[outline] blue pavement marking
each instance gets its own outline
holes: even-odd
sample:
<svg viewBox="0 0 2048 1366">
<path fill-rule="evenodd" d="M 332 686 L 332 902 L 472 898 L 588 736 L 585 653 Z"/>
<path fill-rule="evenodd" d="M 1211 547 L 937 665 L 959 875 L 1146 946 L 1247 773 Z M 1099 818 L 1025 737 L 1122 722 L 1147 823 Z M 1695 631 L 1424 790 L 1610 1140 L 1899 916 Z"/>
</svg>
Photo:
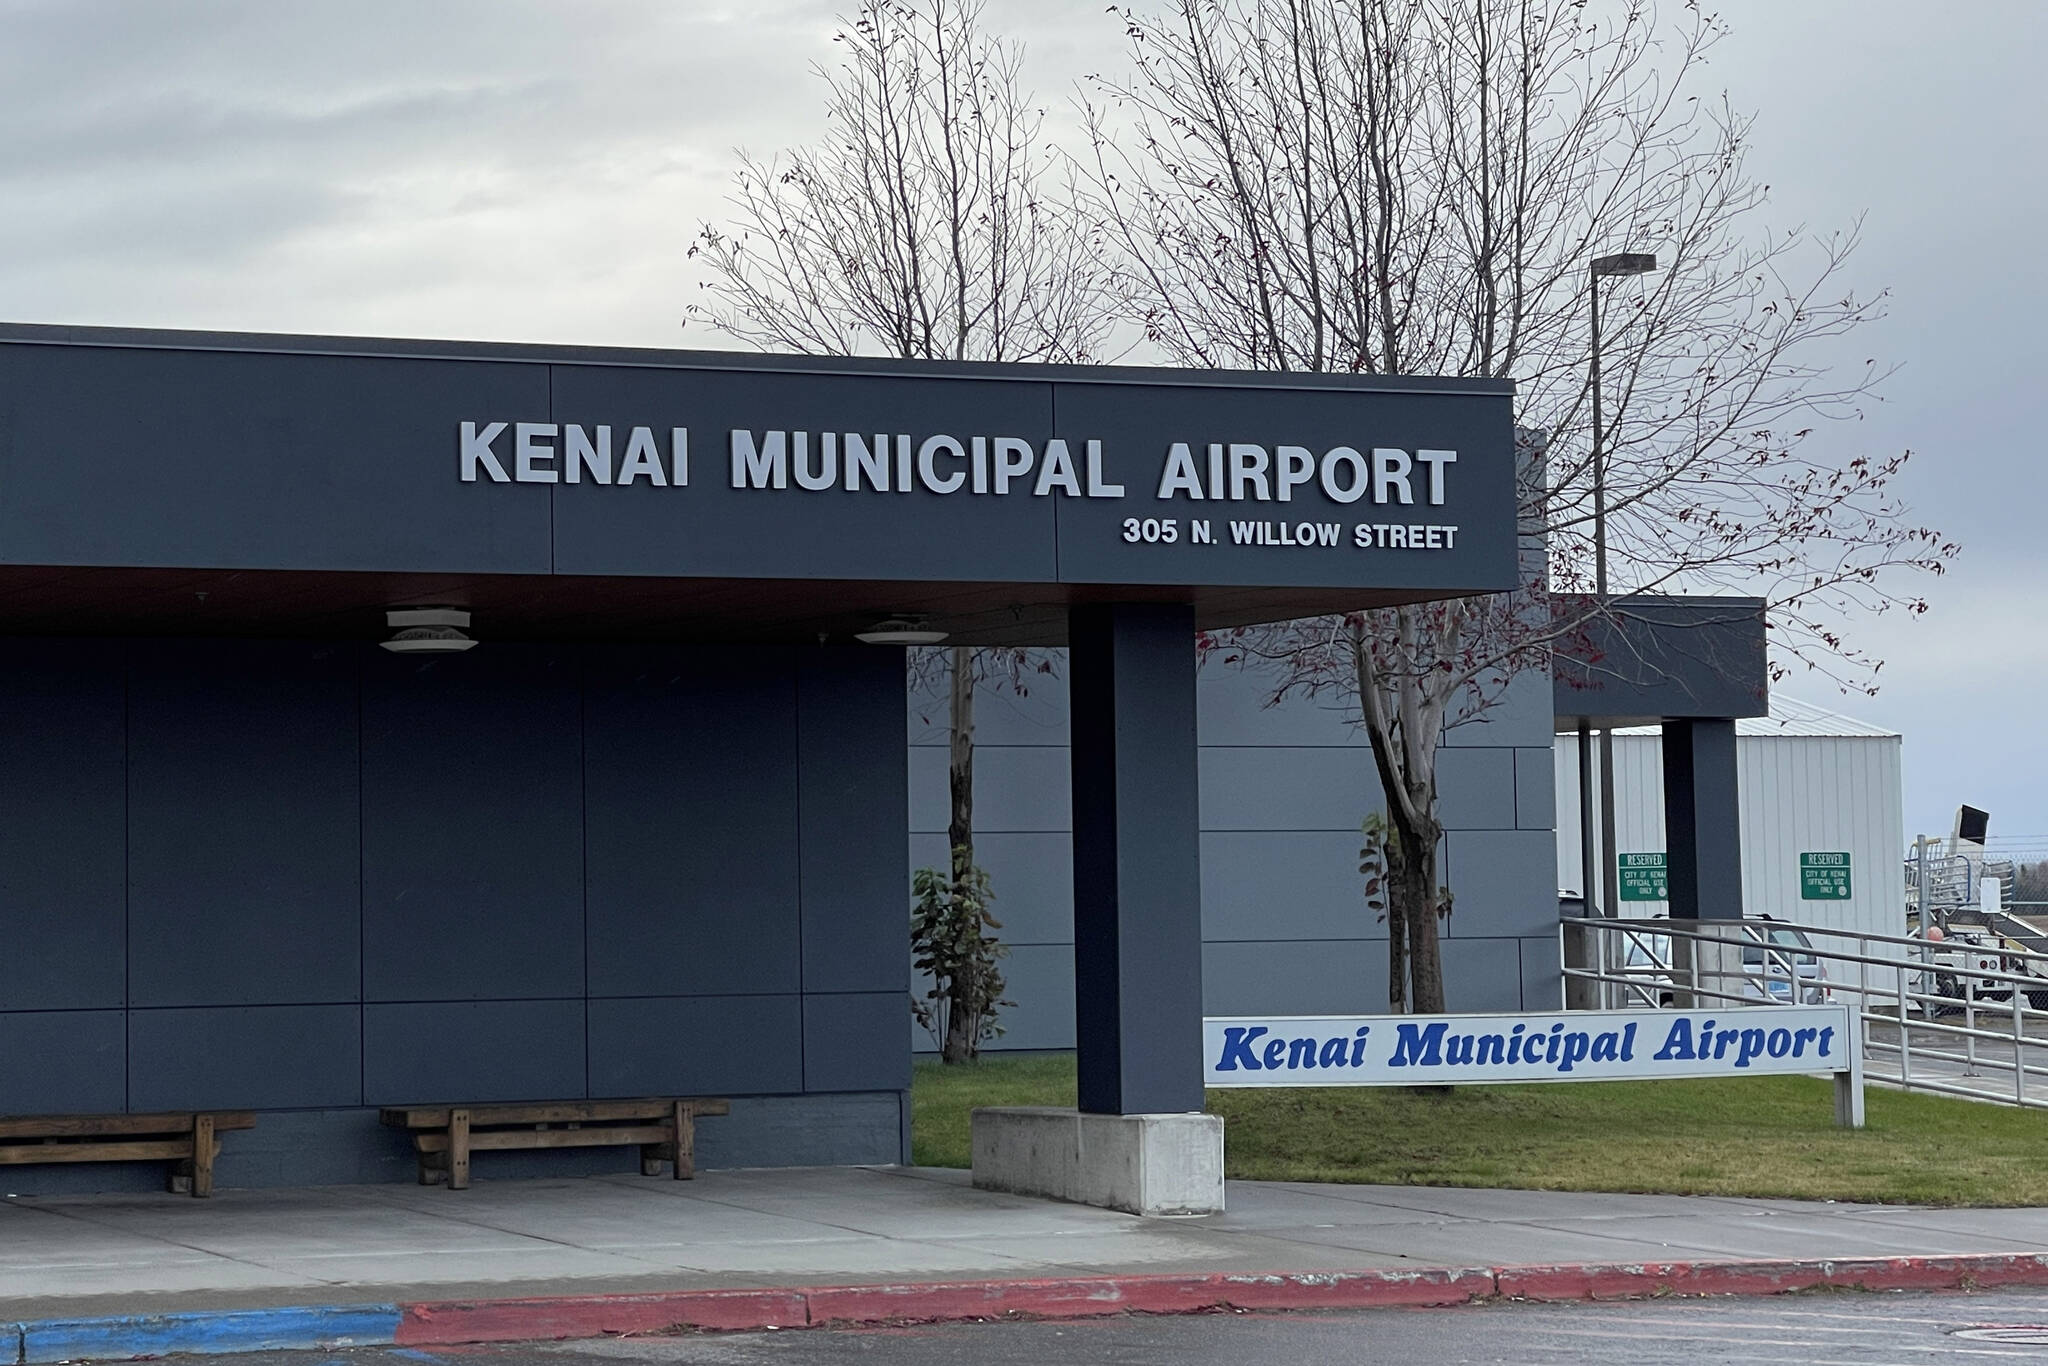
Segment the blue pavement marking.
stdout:
<svg viewBox="0 0 2048 1366">
<path fill-rule="evenodd" d="M 347 1346 L 393 1344 L 401 1312 L 395 1303 L 45 1320 L 20 1324 L 18 1352 L 10 1359 L 22 1363 L 51 1363 L 81 1360 L 117 1360 L 185 1353 L 200 1354 L 274 1350 L 311 1350 Z M 6 1337 L 0 1334 L 0 1352 L 4 1352 Z"/>
</svg>

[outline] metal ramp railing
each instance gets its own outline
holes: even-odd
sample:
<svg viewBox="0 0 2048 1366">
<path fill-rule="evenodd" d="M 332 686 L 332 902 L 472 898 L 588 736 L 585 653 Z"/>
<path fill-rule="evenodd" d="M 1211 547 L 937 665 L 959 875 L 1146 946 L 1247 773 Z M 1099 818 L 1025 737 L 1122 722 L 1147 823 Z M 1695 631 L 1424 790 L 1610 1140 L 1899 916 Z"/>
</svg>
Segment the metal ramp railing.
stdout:
<svg viewBox="0 0 2048 1366">
<path fill-rule="evenodd" d="M 1845 1003 L 1855 1005 L 1863 1026 L 1866 1078 L 1877 1083 L 2028 1108 L 2048 1108 L 2048 953 L 2014 948 L 1837 930 L 1766 919 L 1700 920 L 1565 917 L 1560 924 L 1568 1001 L 1593 1008 L 1768 1008 L 1791 1004 Z"/>
</svg>

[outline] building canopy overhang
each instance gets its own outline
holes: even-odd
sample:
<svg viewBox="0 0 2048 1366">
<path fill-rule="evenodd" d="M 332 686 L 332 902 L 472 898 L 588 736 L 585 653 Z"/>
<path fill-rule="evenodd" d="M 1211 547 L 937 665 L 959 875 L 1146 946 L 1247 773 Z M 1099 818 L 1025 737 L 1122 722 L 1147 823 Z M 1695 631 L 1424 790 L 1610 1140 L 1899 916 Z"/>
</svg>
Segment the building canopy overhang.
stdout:
<svg viewBox="0 0 2048 1366">
<path fill-rule="evenodd" d="M 1606 598 L 1560 597 L 1553 603 L 1560 618 L 1575 624 L 1560 636 L 1552 653 L 1553 707 L 1556 733 L 1657 725 L 1667 720 L 1727 720 L 1765 716 L 1770 708 L 1766 604 L 1758 598 L 1644 594 Z"/>
<path fill-rule="evenodd" d="M 1061 643 L 1071 607 L 1112 602 L 1185 604 L 1208 629 L 1506 589 L 1516 584 L 1512 388 L 1508 382 L 778 357 L 713 353 L 13 325 L 0 327 L 0 385 L 6 416 L 0 519 L 0 634 L 375 635 L 388 608 L 433 604 L 469 608 L 484 638 L 840 641 L 888 616 L 922 617 L 960 643 Z"/>
</svg>

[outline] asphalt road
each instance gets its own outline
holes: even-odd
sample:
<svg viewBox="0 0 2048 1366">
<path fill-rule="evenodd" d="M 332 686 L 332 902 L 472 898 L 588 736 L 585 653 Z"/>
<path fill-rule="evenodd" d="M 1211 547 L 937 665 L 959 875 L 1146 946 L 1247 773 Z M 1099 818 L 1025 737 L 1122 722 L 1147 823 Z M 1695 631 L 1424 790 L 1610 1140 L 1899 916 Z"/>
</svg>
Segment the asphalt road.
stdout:
<svg viewBox="0 0 2048 1366">
<path fill-rule="evenodd" d="M 1064 1366 L 1068 1363 L 1115 1363 L 1119 1366 L 1242 1366 L 1307 1363 L 1413 1366 L 1574 1363 L 1644 1366 L 1730 1362 L 1854 1366 L 1900 1363 L 2048 1362 L 2048 1294 L 2032 1292 L 1929 1295 L 1841 1293 L 1774 1298 L 1313 1314 L 1134 1317 L 1076 1322 L 959 1324 L 919 1328 L 629 1338 L 431 1351 L 365 1349 L 340 1353 L 275 1353 L 202 1359 L 209 1366 L 627 1366 L 792 1366 L 857 1362 L 886 1366 Z"/>
</svg>

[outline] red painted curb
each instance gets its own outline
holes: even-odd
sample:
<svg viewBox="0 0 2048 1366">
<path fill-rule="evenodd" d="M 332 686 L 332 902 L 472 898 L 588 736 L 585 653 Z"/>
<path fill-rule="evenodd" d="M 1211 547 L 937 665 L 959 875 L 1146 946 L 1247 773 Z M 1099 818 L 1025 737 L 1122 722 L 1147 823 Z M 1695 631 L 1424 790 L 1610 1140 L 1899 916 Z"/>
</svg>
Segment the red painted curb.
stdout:
<svg viewBox="0 0 2048 1366">
<path fill-rule="evenodd" d="M 691 1291 L 640 1295 L 606 1295 L 402 1304 L 394 1343 L 401 1346 L 450 1345 L 466 1343 L 578 1338 L 664 1331 L 682 1327 L 723 1330 L 808 1327 L 806 1292 L 801 1289 Z"/>
<path fill-rule="evenodd" d="M 1497 1293 L 1505 1298 L 1547 1301 L 1638 1298 L 1656 1295 L 1767 1295 L 1823 1287 L 1871 1290 L 1933 1290 L 2004 1285 L 2048 1285 L 2048 1255 L 1994 1255 L 1622 1264 L 1601 1264 L 1499 1268 L 1495 1273 Z"/>
<path fill-rule="evenodd" d="M 1172 1274 L 804 1287 L 417 1303 L 402 1306 L 395 1344 L 415 1346 L 591 1337 L 691 1328 L 728 1331 L 1022 1317 L 1046 1319 L 1096 1317 L 1128 1313 L 1178 1314 L 1217 1310 L 1297 1310 L 1451 1306 L 1498 1297 L 1534 1301 L 1642 1298 L 1663 1295 L 1768 1295 L 1821 1287 L 1873 1290 L 1933 1290 L 2015 1285 L 2048 1286 L 2048 1255 L 1995 1254 L 1855 1259 L 1764 1260 L 1314 1272 Z"/>
<path fill-rule="evenodd" d="M 1494 1276 L 1484 1268 L 1404 1271 L 1172 1274 L 1060 1279 L 832 1287 L 808 1291 L 812 1323 L 868 1323 L 1004 1317 L 1071 1318 L 1131 1312 L 1172 1314 L 1217 1309 L 1291 1309 L 1453 1305 L 1491 1296 Z"/>
</svg>

